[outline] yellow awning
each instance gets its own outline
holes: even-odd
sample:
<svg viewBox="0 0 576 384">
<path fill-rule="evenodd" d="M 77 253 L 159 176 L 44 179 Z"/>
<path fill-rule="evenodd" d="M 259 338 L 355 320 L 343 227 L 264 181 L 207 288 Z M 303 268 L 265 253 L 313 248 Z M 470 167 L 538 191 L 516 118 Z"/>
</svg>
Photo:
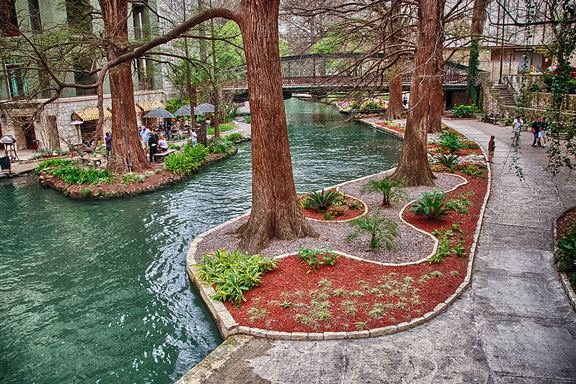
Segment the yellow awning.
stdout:
<svg viewBox="0 0 576 384">
<path fill-rule="evenodd" d="M 164 106 L 161 102 L 157 100 L 152 100 L 154 101 L 149 101 L 139 102 L 137 105 L 142 111 L 147 112 L 151 111 L 158 108 L 164 108 Z"/>
<path fill-rule="evenodd" d="M 86 108 L 84 109 L 79 111 L 75 111 L 75 113 L 84 121 L 98 120 L 99 116 L 98 108 Z M 111 113 L 108 109 L 104 108 L 104 116 L 105 118 L 112 117 Z"/>
</svg>

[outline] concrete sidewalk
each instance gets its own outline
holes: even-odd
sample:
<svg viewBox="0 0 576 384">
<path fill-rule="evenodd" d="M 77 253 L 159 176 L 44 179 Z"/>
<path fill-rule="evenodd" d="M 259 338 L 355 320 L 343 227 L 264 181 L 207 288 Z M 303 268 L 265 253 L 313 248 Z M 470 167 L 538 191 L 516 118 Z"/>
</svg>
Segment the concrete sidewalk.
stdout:
<svg viewBox="0 0 576 384">
<path fill-rule="evenodd" d="M 472 288 L 444 313 L 428 323 L 398 334 L 371 339 L 309 342 L 276 341 L 241 337 L 228 339 L 225 344 L 181 380 L 182 383 L 202 382 L 207 383 L 504 383 L 509 384 L 576 383 L 576 315 L 562 287 L 552 260 L 553 238 L 552 223 L 564 210 L 576 204 L 576 180 L 561 176 L 554 178 L 543 170 L 547 162 L 544 149 L 531 147 L 531 134 L 522 134 L 519 161 L 526 179 L 521 181 L 510 167 L 512 153 L 509 146 L 512 129 L 469 120 L 448 120 L 447 123 L 486 147 L 490 136 L 495 135 L 497 140 L 493 166 L 493 188 L 480 237 Z"/>
</svg>

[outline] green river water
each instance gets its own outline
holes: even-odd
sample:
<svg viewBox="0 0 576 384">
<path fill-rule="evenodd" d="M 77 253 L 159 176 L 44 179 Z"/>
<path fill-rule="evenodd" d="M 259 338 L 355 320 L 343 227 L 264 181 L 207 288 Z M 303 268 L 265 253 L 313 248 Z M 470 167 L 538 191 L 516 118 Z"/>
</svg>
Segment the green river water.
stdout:
<svg viewBox="0 0 576 384">
<path fill-rule="evenodd" d="M 53 190 L 41 188 L 35 175 L 0 182 L 0 383 L 169 383 L 175 381 L 221 343 L 221 336 L 195 289 L 191 286 L 185 271 L 185 256 L 192 239 L 210 228 L 248 211 L 251 205 L 251 155 L 249 143 L 241 144 L 237 155 L 205 169 L 179 185 L 150 194 L 129 199 L 100 202 L 80 202 L 69 200 Z M 289 131 L 296 187 L 299 192 L 309 191 L 391 168 L 396 164 L 401 146 L 400 141 L 364 125 L 347 120 L 332 107 L 291 99 L 286 102 Z"/>
</svg>

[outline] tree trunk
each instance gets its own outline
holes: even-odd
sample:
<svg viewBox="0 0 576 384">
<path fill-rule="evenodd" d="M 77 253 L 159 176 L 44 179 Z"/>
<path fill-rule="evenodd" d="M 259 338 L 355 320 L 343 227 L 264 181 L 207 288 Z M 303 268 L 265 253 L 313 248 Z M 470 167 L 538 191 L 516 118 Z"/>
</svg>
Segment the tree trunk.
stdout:
<svg viewBox="0 0 576 384">
<path fill-rule="evenodd" d="M 414 62 L 414 71 L 410 91 L 410 101 L 405 134 L 400 160 L 397 168 L 393 176 L 396 179 L 403 179 L 407 186 L 423 185 L 434 186 L 434 176 L 429 166 L 427 156 L 427 133 L 432 117 L 432 109 L 438 107 L 433 98 L 439 96 L 433 93 L 434 88 L 434 80 L 438 75 L 437 69 L 438 61 L 437 51 L 442 49 L 444 41 L 442 19 L 445 0 L 419 0 L 421 13 L 418 24 L 418 34 Z"/>
<path fill-rule="evenodd" d="M 444 76 L 444 61 L 441 48 L 437 52 L 437 56 L 434 71 L 435 69 L 435 75 L 433 78 L 433 82 L 431 94 L 431 107 L 430 122 L 428 128 L 428 133 L 438 133 L 442 132 L 442 117 L 444 106 L 443 80 Z M 442 42 L 444 37 L 442 33 Z"/>
<path fill-rule="evenodd" d="M 264 2 L 256 0 L 243 0 L 239 12 L 239 24 L 242 31 L 247 64 L 248 83 L 250 94 L 252 137 L 252 192 L 253 204 L 249 221 L 238 230 L 241 237 L 240 248 L 252 253 L 256 253 L 265 248 L 272 238 L 285 239 L 292 239 L 318 235 L 312 228 L 301 211 L 295 190 L 285 114 L 282 86 L 278 40 L 278 22 L 279 0 L 272 0 Z"/>
<path fill-rule="evenodd" d="M 141 144 L 138 132 L 138 127 L 135 109 L 133 80 L 132 79 L 131 62 L 125 62 L 109 70 L 110 91 L 112 100 L 112 139 L 110 156 L 107 169 L 114 173 L 121 174 L 131 171 L 142 172 L 151 168 Z M 128 0 L 99 0 L 104 22 L 104 31 L 107 37 L 112 42 L 107 53 L 107 59 L 111 61 L 127 51 L 128 34 L 127 30 L 126 19 L 128 12 Z"/>
<path fill-rule="evenodd" d="M 389 87 L 389 96 L 388 107 L 385 116 L 388 120 L 400 119 L 404 113 L 404 109 L 402 97 L 402 74 L 395 76 L 390 82 Z"/>
<path fill-rule="evenodd" d="M 471 27 L 471 45 L 469 62 L 468 83 L 468 88 L 469 98 L 472 104 L 478 104 L 478 70 L 479 64 L 478 60 L 479 52 L 479 46 L 480 40 L 483 34 L 483 31 L 486 18 L 486 10 L 491 0 L 475 0 L 474 3 L 473 13 Z"/>
</svg>

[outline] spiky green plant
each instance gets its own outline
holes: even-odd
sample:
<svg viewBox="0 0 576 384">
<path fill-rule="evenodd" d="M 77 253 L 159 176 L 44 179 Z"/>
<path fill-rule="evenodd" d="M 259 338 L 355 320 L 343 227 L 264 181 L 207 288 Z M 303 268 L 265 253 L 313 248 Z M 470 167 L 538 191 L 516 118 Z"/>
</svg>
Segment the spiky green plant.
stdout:
<svg viewBox="0 0 576 384">
<path fill-rule="evenodd" d="M 308 194 L 307 199 L 307 206 L 313 208 L 313 207 L 317 208 L 318 212 L 324 212 L 333 204 L 342 198 L 341 194 L 335 190 L 331 190 L 325 191 L 324 189 L 320 192 L 315 192 Z"/>
<path fill-rule="evenodd" d="M 445 201 L 446 193 L 439 190 L 435 190 L 431 192 L 423 192 L 417 199 L 411 208 L 410 211 L 418 215 L 424 215 L 431 219 L 435 220 L 442 216 L 449 214 L 452 210 L 449 206 L 447 206 Z"/>
<path fill-rule="evenodd" d="M 383 242 L 387 250 L 391 250 L 394 249 L 394 240 L 399 233 L 398 224 L 389 218 L 379 217 L 379 211 L 374 215 L 370 215 L 359 218 L 351 222 L 350 225 L 356 229 L 353 232 L 347 236 L 347 241 L 350 242 L 356 239 L 363 233 L 367 233 L 371 235 L 369 246 L 369 249 L 373 251 L 379 251 Z"/>
<path fill-rule="evenodd" d="M 382 206 L 391 206 L 393 202 L 393 204 L 397 205 L 400 199 L 408 199 L 408 194 L 404 188 L 404 184 L 403 180 L 399 179 L 392 179 L 391 176 L 387 176 L 381 180 L 372 180 L 363 186 L 362 191 L 365 192 L 381 192 L 383 196 Z"/>
<path fill-rule="evenodd" d="M 455 167 L 458 163 L 459 156 L 454 153 L 451 153 L 447 155 L 440 153 L 442 154 L 438 154 L 435 158 L 435 163 L 443 165 L 451 169 Z"/>
</svg>

